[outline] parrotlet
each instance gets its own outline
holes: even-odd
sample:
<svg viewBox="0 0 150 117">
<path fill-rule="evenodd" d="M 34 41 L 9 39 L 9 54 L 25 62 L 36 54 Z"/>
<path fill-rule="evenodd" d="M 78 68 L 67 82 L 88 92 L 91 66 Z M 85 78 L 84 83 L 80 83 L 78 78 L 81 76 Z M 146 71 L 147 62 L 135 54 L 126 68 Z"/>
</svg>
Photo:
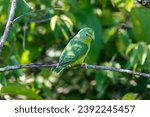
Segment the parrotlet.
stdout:
<svg viewBox="0 0 150 117">
<path fill-rule="evenodd" d="M 92 28 L 86 27 L 82 29 L 71 39 L 62 52 L 59 59 L 59 62 L 56 68 L 53 69 L 53 73 L 54 72 L 59 74 L 61 72 L 65 69 L 69 67 L 71 67 L 78 64 L 82 64 L 84 61 L 90 49 L 91 44 L 92 40 L 96 39 L 95 38 L 94 34 L 94 30 Z"/>
</svg>

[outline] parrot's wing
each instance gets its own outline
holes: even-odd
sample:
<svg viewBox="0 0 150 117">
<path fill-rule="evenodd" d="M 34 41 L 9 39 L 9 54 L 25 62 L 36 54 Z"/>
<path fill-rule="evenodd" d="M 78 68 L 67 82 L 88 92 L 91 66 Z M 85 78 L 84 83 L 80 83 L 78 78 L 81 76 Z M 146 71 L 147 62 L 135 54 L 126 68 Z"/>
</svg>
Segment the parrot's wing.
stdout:
<svg viewBox="0 0 150 117">
<path fill-rule="evenodd" d="M 62 54 L 59 60 L 59 65 L 67 65 L 71 63 L 76 61 L 85 55 L 86 55 L 86 54 L 88 50 L 88 46 L 84 43 L 80 41 L 76 40 L 71 40 L 66 47 L 62 53 Z"/>
</svg>

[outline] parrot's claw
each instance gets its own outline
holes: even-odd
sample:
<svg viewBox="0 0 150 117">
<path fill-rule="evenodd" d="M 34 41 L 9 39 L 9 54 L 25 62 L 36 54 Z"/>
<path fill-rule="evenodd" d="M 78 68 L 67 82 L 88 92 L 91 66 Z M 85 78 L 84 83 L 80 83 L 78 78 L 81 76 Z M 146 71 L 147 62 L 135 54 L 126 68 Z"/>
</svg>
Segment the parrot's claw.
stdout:
<svg viewBox="0 0 150 117">
<path fill-rule="evenodd" d="M 87 70 L 88 66 L 87 63 L 82 63 L 82 65 L 81 66 L 86 68 Z"/>
<path fill-rule="evenodd" d="M 59 67 L 59 63 L 57 63 L 56 66 L 56 68 Z"/>
</svg>

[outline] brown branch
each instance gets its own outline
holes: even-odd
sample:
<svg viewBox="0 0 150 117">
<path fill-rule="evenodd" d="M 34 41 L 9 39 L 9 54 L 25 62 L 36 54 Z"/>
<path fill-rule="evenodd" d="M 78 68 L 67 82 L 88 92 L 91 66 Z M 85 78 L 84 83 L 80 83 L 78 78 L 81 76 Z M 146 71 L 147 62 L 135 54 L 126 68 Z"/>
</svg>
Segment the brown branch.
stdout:
<svg viewBox="0 0 150 117">
<path fill-rule="evenodd" d="M 85 66 L 84 64 L 82 65 L 81 66 L 81 67 L 86 68 L 97 69 L 102 70 L 106 70 L 118 72 L 123 73 L 131 74 L 141 76 L 148 78 L 150 78 L 150 74 L 139 72 L 126 69 L 119 68 L 111 67 L 102 66 L 96 65 L 89 65 Z"/>
<path fill-rule="evenodd" d="M 0 72 L 4 72 L 12 70 L 22 69 L 27 68 L 33 68 L 46 67 L 54 67 L 58 65 L 56 64 L 46 64 L 36 63 L 32 63 L 30 64 L 20 65 L 8 66 L 1 68 L 0 67 Z"/>
<path fill-rule="evenodd" d="M 141 76 L 148 78 L 150 78 L 150 74 L 142 73 L 143 72 L 138 72 L 126 69 L 117 68 L 113 67 L 109 67 L 105 66 L 95 65 L 82 64 L 77 67 L 86 68 L 100 70 L 108 70 L 117 72 L 131 74 Z M 31 63 L 33 64 L 20 65 L 8 66 L 1 68 L 0 67 L 0 72 L 4 72 L 12 70 L 20 69 L 29 68 L 40 68 L 51 67 L 55 67 L 58 65 L 56 64 L 45 64 Z"/>
<path fill-rule="evenodd" d="M 16 5 L 16 1 L 18 0 L 12 0 L 11 6 L 8 18 L 4 32 L 0 39 L 0 52 L 1 52 L 4 44 L 7 39 L 10 29 L 12 25 L 12 21 L 15 13 Z"/>
</svg>

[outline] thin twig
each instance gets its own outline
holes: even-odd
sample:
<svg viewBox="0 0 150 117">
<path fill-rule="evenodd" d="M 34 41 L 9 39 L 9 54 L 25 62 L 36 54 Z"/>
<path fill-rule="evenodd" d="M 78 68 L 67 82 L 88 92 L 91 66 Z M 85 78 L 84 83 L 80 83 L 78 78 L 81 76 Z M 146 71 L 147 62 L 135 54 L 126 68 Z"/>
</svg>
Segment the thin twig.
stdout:
<svg viewBox="0 0 150 117">
<path fill-rule="evenodd" d="M 20 65 L 8 66 L 1 68 L 0 67 L 0 72 L 4 72 L 12 70 L 22 69 L 27 68 L 32 68 L 45 67 L 54 67 L 58 65 L 56 64 L 46 64 L 36 63 L 32 63 L 30 64 Z"/>
<path fill-rule="evenodd" d="M 60 8 L 47 8 L 49 9 L 46 9 L 42 10 L 44 9 L 32 10 L 30 11 L 21 15 L 17 17 L 12 21 L 13 23 L 20 19 L 24 17 L 26 17 L 33 14 L 34 13 L 36 13 L 48 10 L 57 10 L 62 11 L 64 9 Z"/>
<path fill-rule="evenodd" d="M 22 46 L 23 44 L 23 50 L 27 49 L 26 48 L 26 38 L 27 34 L 26 36 L 27 25 L 29 24 L 30 20 L 29 18 L 25 23 L 24 27 L 23 25 L 23 30 L 24 34 L 23 41 Z"/>
<path fill-rule="evenodd" d="M 0 39 L 0 52 L 1 52 L 4 44 L 8 36 L 10 29 L 12 25 L 12 21 L 15 13 L 16 5 L 16 1 L 18 0 L 12 0 L 10 11 L 6 25 L 4 32 L 1 38 Z"/>
<path fill-rule="evenodd" d="M 143 72 L 138 72 L 126 69 L 117 68 L 113 67 L 109 67 L 105 66 L 95 65 L 82 64 L 79 66 L 77 67 L 87 68 L 99 70 L 108 70 L 117 72 L 131 74 L 141 76 L 148 78 L 150 78 L 150 74 L 142 73 Z M 53 64 L 49 63 L 45 64 L 39 63 L 41 64 L 37 63 L 31 63 L 33 64 L 18 65 L 11 66 L 7 66 L 2 68 L 0 68 L 0 72 L 4 72 L 12 70 L 20 69 L 29 68 L 39 68 L 52 67 L 56 67 L 57 65 L 58 64 Z"/>
<path fill-rule="evenodd" d="M 37 23 L 41 23 L 45 22 L 50 21 L 51 17 L 49 18 L 44 19 L 33 21 L 33 22 Z M 31 22 L 32 22 L 32 21 L 31 20 Z"/>
</svg>

